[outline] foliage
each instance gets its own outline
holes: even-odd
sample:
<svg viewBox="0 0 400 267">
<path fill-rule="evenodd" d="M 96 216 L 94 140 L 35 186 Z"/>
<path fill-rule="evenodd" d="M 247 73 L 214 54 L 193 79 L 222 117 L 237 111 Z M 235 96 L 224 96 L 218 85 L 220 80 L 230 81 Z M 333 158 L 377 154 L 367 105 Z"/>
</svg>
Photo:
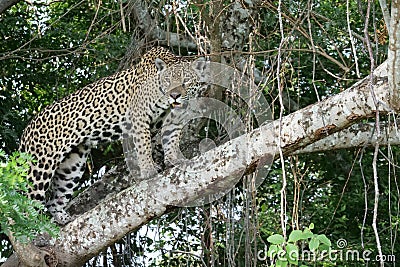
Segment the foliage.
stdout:
<svg viewBox="0 0 400 267">
<path fill-rule="evenodd" d="M 76 5 L 75 1 L 69 1 L 55 2 L 49 5 L 36 1 L 32 4 L 22 2 L 0 15 L 0 98 L 2 104 L 0 108 L 0 148 L 10 154 L 18 148 L 18 139 L 30 118 L 35 115 L 44 107 L 72 92 L 102 77 L 112 74 L 118 66 L 118 61 L 122 56 L 128 41 L 128 35 L 118 28 L 118 12 L 110 12 L 111 8 L 118 9 L 118 4 L 109 1 L 96 13 L 102 20 L 91 25 L 92 19 L 95 15 L 97 5 L 91 1 L 83 1 Z"/>
<path fill-rule="evenodd" d="M 290 234 L 287 242 L 281 234 L 274 234 L 268 237 L 267 240 L 271 244 L 268 249 L 267 255 L 270 260 L 275 263 L 270 266 L 283 267 L 292 265 L 297 266 L 307 266 L 300 263 L 302 261 L 301 256 L 305 254 L 300 251 L 307 249 L 306 244 L 308 244 L 308 252 L 311 252 L 312 256 L 309 260 L 316 259 L 324 260 L 324 255 L 325 257 L 331 252 L 331 241 L 323 234 L 319 235 L 313 234 L 311 230 L 315 227 L 313 224 L 303 230 L 293 230 Z M 302 247 L 299 247 L 298 243 L 302 243 Z"/>
<path fill-rule="evenodd" d="M 21 241 L 27 242 L 38 234 L 46 232 L 52 236 L 56 236 L 58 229 L 53 223 L 51 223 L 49 218 L 43 214 L 44 208 L 42 204 L 25 196 L 23 193 L 28 191 L 28 185 L 26 177 L 29 167 L 29 163 L 33 158 L 24 153 L 15 153 L 7 158 L 4 152 L 0 149 L 0 225 L 1 227 L 0 232 L 7 234 L 12 233 L 14 237 Z"/>
</svg>

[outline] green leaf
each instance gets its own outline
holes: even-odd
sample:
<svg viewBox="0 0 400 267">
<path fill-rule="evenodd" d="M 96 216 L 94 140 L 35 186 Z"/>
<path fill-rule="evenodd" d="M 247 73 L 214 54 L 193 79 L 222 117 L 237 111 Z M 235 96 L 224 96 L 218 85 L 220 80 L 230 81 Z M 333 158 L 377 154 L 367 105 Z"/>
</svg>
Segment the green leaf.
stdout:
<svg viewBox="0 0 400 267">
<path fill-rule="evenodd" d="M 310 223 L 309 227 L 307 227 L 311 230 L 314 229 L 314 223 Z"/>
<path fill-rule="evenodd" d="M 295 230 L 291 232 L 289 236 L 288 242 L 296 242 L 301 239 L 303 239 L 303 232 L 300 230 Z"/>
<path fill-rule="evenodd" d="M 14 236 L 21 242 L 27 242 L 33 237 L 42 232 L 47 232 L 52 236 L 56 236 L 58 231 L 57 226 L 51 223 L 49 218 L 41 214 L 43 212 L 44 206 L 40 202 L 30 199 L 25 195 L 20 193 L 28 190 L 28 188 L 25 176 L 29 169 L 29 162 L 33 159 L 26 154 L 14 152 L 10 157 L 5 158 L 5 162 L 2 161 L 0 165 L 0 226 L 1 224 L 0 232 L 3 233 L 13 232 Z M 0 156 L 5 153 L 0 152 Z"/>
<path fill-rule="evenodd" d="M 281 248 L 276 245 L 271 245 L 268 250 L 267 255 L 269 258 L 273 258 L 277 255 L 278 251 L 282 250 L 282 248 Z"/>
<path fill-rule="evenodd" d="M 320 234 L 322 235 L 319 235 L 316 237 L 321 243 L 326 245 L 330 247 L 331 245 L 331 241 L 327 238 L 325 234 Z"/>
<path fill-rule="evenodd" d="M 289 263 L 285 260 L 279 259 L 281 260 L 277 260 L 276 262 L 276 266 L 279 267 L 286 267 L 288 264 Z"/>
<path fill-rule="evenodd" d="M 312 251 L 316 251 L 318 249 L 320 242 L 317 238 L 313 237 L 310 242 L 309 245 L 310 250 Z"/>
<path fill-rule="evenodd" d="M 305 229 L 302 234 L 302 235 L 301 239 L 304 240 L 306 240 L 313 237 L 314 235 L 309 229 Z"/>
<path fill-rule="evenodd" d="M 267 239 L 267 241 L 273 244 L 280 245 L 284 243 L 284 239 L 282 235 L 278 234 L 274 234 L 270 236 Z"/>
<path fill-rule="evenodd" d="M 289 263 L 298 265 L 299 252 L 299 248 L 296 245 L 288 243 L 286 247 L 286 253 L 287 251 L 286 258 L 288 259 Z"/>
<path fill-rule="evenodd" d="M 331 251 L 331 247 L 325 244 L 320 244 L 319 246 L 319 250 L 322 251 L 326 251 L 327 252 Z"/>
</svg>

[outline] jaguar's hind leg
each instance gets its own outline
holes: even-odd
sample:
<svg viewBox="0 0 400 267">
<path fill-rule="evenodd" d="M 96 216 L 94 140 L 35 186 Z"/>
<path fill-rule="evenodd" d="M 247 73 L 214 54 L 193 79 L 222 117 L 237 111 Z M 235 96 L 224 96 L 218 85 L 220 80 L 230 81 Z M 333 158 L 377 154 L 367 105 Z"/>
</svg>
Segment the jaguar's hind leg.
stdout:
<svg viewBox="0 0 400 267">
<path fill-rule="evenodd" d="M 65 210 L 65 207 L 72 198 L 74 190 L 78 187 L 80 178 L 81 178 L 85 170 L 87 156 L 91 149 L 84 145 L 79 145 L 78 147 L 74 147 L 71 151 L 64 159 L 56 170 L 52 182 L 51 196 L 46 205 L 53 217 L 59 224 L 63 225 L 73 220 Z"/>
</svg>

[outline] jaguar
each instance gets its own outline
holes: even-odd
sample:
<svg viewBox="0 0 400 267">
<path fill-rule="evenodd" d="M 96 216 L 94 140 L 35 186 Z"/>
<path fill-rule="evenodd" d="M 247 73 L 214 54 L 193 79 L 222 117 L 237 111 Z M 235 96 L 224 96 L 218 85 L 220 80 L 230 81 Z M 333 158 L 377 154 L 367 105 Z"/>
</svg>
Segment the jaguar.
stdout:
<svg viewBox="0 0 400 267">
<path fill-rule="evenodd" d="M 152 157 L 151 134 L 152 125 L 158 124 L 168 111 L 182 109 L 188 99 L 198 96 L 204 91 L 204 83 L 208 61 L 203 58 L 192 59 L 175 55 L 167 49 L 162 47 L 154 47 L 142 56 L 139 63 L 130 68 L 101 79 L 79 90 L 44 108 L 28 125 L 22 134 L 19 150 L 33 155 L 36 161 L 30 164 L 30 168 L 27 176 L 31 186 L 28 193 L 29 197 L 43 202 L 57 223 L 63 225 L 69 222 L 72 218 L 64 209 L 72 197 L 86 168 L 86 162 L 91 149 L 99 144 L 115 141 L 124 138 L 132 138 L 137 151 L 137 157 L 141 179 L 147 179 L 155 176 L 158 171 L 157 167 Z M 166 160 L 173 161 L 173 154 L 179 144 L 179 136 L 174 129 L 180 127 L 174 127 L 163 136 L 163 148 Z"/>
</svg>

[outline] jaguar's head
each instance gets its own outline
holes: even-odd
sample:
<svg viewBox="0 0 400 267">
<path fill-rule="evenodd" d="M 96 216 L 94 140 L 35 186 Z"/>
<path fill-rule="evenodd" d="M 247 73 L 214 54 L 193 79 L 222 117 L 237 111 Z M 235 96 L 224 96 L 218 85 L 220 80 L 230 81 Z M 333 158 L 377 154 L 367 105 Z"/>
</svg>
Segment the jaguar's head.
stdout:
<svg viewBox="0 0 400 267">
<path fill-rule="evenodd" d="M 171 108 L 180 108 L 184 106 L 186 101 L 199 96 L 203 93 L 207 86 L 206 81 L 207 72 L 209 67 L 209 62 L 202 58 L 192 61 L 181 60 L 169 66 L 163 61 L 159 57 L 155 61 L 158 71 L 160 85 L 160 89 L 168 98 Z"/>
</svg>

